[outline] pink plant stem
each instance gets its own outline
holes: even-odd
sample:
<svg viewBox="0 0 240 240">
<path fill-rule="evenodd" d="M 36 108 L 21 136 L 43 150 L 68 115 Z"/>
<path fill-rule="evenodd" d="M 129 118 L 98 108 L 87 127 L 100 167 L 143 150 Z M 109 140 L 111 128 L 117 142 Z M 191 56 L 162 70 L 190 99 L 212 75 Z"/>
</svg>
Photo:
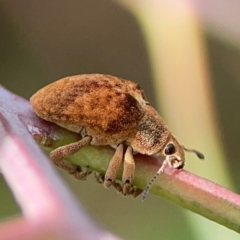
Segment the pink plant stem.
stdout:
<svg viewBox="0 0 240 240">
<path fill-rule="evenodd" d="M 160 196 L 201 215 L 207 218 L 225 226 L 237 232 L 240 232 L 240 195 L 237 194 L 219 185 L 208 180 L 195 175 L 185 170 L 180 171 L 167 167 L 166 167 L 163 174 L 158 177 L 152 188 L 151 192 L 156 195 Z M 144 185 L 153 175 L 161 165 L 157 160 L 149 157 L 147 159 L 144 157 L 139 155 L 137 159 L 137 165 L 136 182 L 140 181 Z M 144 178 L 139 179 L 139 176 L 144 176 Z M 145 164 L 147 160 L 148 164 Z"/>
<path fill-rule="evenodd" d="M 47 158 L 36 144 L 19 117 L 21 114 L 27 117 L 37 118 L 33 114 L 31 117 L 31 110 L 27 101 L 8 92 L 0 86 L 0 169 L 13 193 L 22 210 L 24 219 L 0 226 L 0 239 L 27 239 L 28 234 L 36 237 L 28 239 L 38 239 L 40 233 L 46 236 L 53 236 L 57 239 L 69 239 L 73 240 L 82 239 L 119 239 L 102 230 L 93 222 L 75 199 L 61 180 Z"/>
</svg>

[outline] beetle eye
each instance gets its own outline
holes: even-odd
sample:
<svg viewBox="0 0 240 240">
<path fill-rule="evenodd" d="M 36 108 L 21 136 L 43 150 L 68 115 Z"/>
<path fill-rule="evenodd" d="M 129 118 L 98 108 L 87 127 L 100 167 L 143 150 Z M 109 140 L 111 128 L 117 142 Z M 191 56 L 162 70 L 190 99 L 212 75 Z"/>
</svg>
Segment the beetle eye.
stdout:
<svg viewBox="0 0 240 240">
<path fill-rule="evenodd" d="M 171 143 L 169 143 L 166 147 L 164 152 L 165 152 L 166 155 L 171 155 L 176 152 L 175 146 Z"/>
</svg>

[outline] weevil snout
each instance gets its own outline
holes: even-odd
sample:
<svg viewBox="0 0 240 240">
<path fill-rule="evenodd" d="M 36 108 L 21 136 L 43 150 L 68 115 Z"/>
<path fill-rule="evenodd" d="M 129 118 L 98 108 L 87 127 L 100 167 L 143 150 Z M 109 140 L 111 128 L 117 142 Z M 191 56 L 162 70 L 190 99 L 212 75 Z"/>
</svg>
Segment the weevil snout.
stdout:
<svg viewBox="0 0 240 240">
<path fill-rule="evenodd" d="M 167 162 L 170 167 L 180 170 L 180 169 L 184 169 L 183 168 L 185 164 L 185 163 L 184 159 L 179 158 L 181 157 L 178 158 L 174 156 L 170 156 L 168 157 L 167 155 L 166 160 Z"/>
<path fill-rule="evenodd" d="M 181 164 L 180 164 L 176 167 L 175 168 L 179 170 L 183 169 L 185 165 L 185 163 L 181 162 Z"/>
<path fill-rule="evenodd" d="M 173 136 L 171 136 L 165 147 L 162 154 L 166 156 L 165 162 L 166 161 L 170 167 L 177 169 L 181 169 L 184 167 L 185 161 L 185 156 L 183 148 L 177 141 Z"/>
</svg>

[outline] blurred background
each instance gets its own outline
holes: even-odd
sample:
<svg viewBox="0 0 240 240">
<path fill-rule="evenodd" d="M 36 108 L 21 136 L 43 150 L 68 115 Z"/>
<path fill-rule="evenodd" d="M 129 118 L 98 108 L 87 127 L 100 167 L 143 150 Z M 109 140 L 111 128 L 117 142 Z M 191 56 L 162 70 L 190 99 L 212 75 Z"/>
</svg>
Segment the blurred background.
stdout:
<svg viewBox="0 0 240 240">
<path fill-rule="evenodd" d="M 28 99 L 35 91 L 49 83 L 66 76 L 84 73 L 105 73 L 136 81 L 143 87 L 150 102 L 157 108 L 179 140 L 187 146 L 196 148 L 205 153 L 207 159 L 203 162 L 198 160 L 193 156 L 187 154 L 187 170 L 224 186 L 240 194 L 239 154 L 240 130 L 239 126 L 240 118 L 240 37 L 240 2 L 234 0 L 228 1 L 173 1 L 155 0 L 146 1 L 136 0 L 120 1 L 102 0 L 40 1 L 32 0 L 16 1 L 0 0 L 0 83 L 11 91 Z M 110 230 L 124 239 L 142 240 L 147 239 L 181 239 L 204 240 L 240 239 L 239 235 L 226 228 L 159 198 L 150 195 L 143 204 L 139 198 L 121 197 L 112 189 L 105 190 L 90 177 L 87 182 L 80 182 L 59 171 L 81 203 L 101 226 Z M 21 213 L 3 178 L 0 175 L 0 216 L 2 220 Z"/>
</svg>

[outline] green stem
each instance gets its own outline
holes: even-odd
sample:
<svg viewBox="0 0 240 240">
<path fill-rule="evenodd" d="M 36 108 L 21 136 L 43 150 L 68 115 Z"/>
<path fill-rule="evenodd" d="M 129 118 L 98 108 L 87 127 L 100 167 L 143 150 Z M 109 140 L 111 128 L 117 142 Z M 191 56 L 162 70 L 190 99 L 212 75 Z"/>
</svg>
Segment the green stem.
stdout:
<svg viewBox="0 0 240 240">
<path fill-rule="evenodd" d="M 150 191 L 150 193 L 168 200 L 178 205 L 190 210 L 231 229 L 240 233 L 240 196 L 223 187 L 203 178 L 197 176 L 184 170 L 181 171 L 166 167 L 163 174 L 155 181 Z M 89 167 L 96 172 L 105 173 L 109 162 L 115 150 L 108 146 L 87 146 L 74 155 L 69 157 L 68 160 L 82 167 Z M 136 166 L 134 186 L 144 190 L 149 181 L 159 168 L 161 165 L 161 160 L 151 156 L 141 155 L 139 154 L 135 156 Z M 52 142 L 52 145 L 47 147 L 43 145 L 43 149 L 48 152 L 57 147 L 78 140 L 79 136 L 75 134 L 54 125 L 48 135 L 44 134 L 45 142 Z M 37 139 L 44 140 L 38 135 L 34 134 Z M 121 170 L 118 177 L 121 178 Z M 41 129 L 37 132 L 42 132 Z"/>
</svg>

